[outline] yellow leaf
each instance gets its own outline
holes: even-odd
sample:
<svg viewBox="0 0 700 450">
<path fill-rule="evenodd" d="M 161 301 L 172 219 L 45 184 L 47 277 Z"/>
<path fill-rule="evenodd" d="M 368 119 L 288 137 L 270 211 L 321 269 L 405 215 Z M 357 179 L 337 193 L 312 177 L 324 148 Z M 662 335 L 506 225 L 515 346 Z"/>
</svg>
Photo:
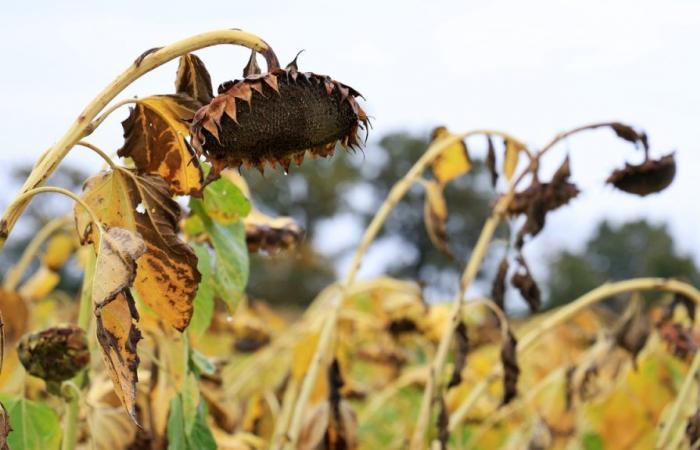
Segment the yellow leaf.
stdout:
<svg viewBox="0 0 700 450">
<path fill-rule="evenodd" d="M 62 232 L 53 235 L 49 241 L 42 259 L 43 264 L 50 269 L 57 270 L 63 266 L 68 259 L 73 254 L 77 247 L 77 243 L 73 234 Z"/>
<path fill-rule="evenodd" d="M 514 174 L 518 164 L 519 156 L 520 151 L 524 148 L 523 144 L 517 141 L 510 139 L 506 139 L 506 145 L 504 163 L 504 174 L 507 180 L 510 181 Z"/>
<path fill-rule="evenodd" d="M 197 156 L 186 141 L 189 134 L 188 122 L 192 120 L 200 104 L 187 96 L 177 95 L 162 95 L 143 98 L 130 111 L 130 115 L 123 123 L 125 141 L 124 145 L 118 152 L 119 156 L 132 158 L 139 172 L 159 175 L 165 179 L 173 193 L 183 195 L 195 194 L 202 188 L 203 176 Z"/>
<path fill-rule="evenodd" d="M 140 238 L 128 230 L 114 227 L 105 231 L 100 237 L 93 282 L 92 297 L 97 324 L 97 338 L 102 348 L 106 367 L 114 385 L 115 392 L 130 416 L 136 423 L 136 393 L 137 371 L 139 360 L 135 347 L 142 336 L 135 324 L 139 318 L 129 289 L 133 283 L 136 272 L 136 259 L 146 251 L 146 246 Z"/>
<path fill-rule="evenodd" d="M 439 249 L 448 254 L 450 253 L 447 243 L 446 222 L 448 214 L 446 202 L 443 195 L 442 186 L 433 180 L 424 182 L 426 193 L 424 211 L 424 220 L 427 232 L 432 243 Z"/>
<path fill-rule="evenodd" d="M 443 185 L 460 176 L 469 172 L 472 166 L 466 145 L 463 140 L 459 140 L 444 149 L 433 162 L 432 167 L 435 176 L 439 183 Z M 449 137 L 451 135 L 445 127 L 438 127 L 433 132 L 433 142 Z"/>
<path fill-rule="evenodd" d="M 44 266 L 40 266 L 38 270 L 22 285 L 19 292 L 22 297 L 33 300 L 40 300 L 53 291 L 60 281 L 60 276 L 52 270 Z"/>
<path fill-rule="evenodd" d="M 179 205 L 171 198 L 166 184 L 161 178 L 144 175 L 138 175 L 123 168 L 113 172 L 104 172 L 88 179 L 84 186 L 82 197 L 93 210 L 102 223 L 112 227 L 119 227 L 139 234 L 145 242 L 147 250 L 139 260 L 134 287 L 144 302 L 165 321 L 180 331 L 186 328 L 192 316 L 192 303 L 201 277 L 197 269 L 197 258 L 191 248 L 177 236 L 178 224 L 181 213 Z M 75 214 L 78 233 L 85 241 L 96 242 L 89 225 L 90 221 L 83 208 L 76 207 Z"/>
</svg>

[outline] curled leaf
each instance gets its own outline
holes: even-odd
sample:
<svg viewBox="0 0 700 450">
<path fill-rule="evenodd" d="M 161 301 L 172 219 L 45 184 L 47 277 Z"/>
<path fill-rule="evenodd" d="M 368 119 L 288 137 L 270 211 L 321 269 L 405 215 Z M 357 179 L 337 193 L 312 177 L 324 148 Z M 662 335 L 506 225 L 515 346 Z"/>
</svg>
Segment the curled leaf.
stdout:
<svg viewBox="0 0 700 450">
<path fill-rule="evenodd" d="M 516 248 L 522 248 L 526 236 L 536 236 L 544 228 L 547 213 L 564 205 L 577 196 L 579 192 L 577 186 L 568 181 L 570 176 L 569 158 L 567 157 L 548 183 L 542 183 L 535 178 L 529 187 L 523 191 L 516 193 L 508 208 L 508 212 L 511 216 L 526 215 L 527 219 L 516 238 Z"/>
<path fill-rule="evenodd" d="M 97 324 L 97 337 L 102 349 L 106 367 L 114 385 L 115 393 L 134 422 L 136 422 L 136 396 L 137 370 L 140 361 L 135 349 L 142 335 L 136 326 L 138 316 L 133 299 L 129 290 L 136 276 L 136 259 L 145 253 L 146 247 L 143 241 L 133 233 L 124 229 L 114 227 L 105 231 L 100 237 L 93 282 L 92 297 Z"/>
<path fill-rule="evenodd" d="M 432 164 L 433 173 L 440 184 L 444 185 L 464 174 L 470 171 L 472 166 L 466 145 L 463 140 L 458 140 L 453 144 L 444 149 L 435 159 Z M 443 125 L 434 129 L 431 136 L 432 142 L 449 137 L 450 133 Z"/>
<path fill-rule="evenodd" d="M 131 157 L 139 173 L 159 175 L 165 179 L 173 193 L 181 195 L 198 195 L 202 185 L 203 177 L 198 158 L 186 140 L 189 134 L 189 124 L 200 104 L 186 95 L 159 95 L 140 99 L 130 111 L 129 117 L 122 123 L 125 141 L 123 146 L 118 152 L 119 157 Z"/>
<path fill-rule="evenodd" d="M 424 183 L 426 194 L 424 208 L 424 222 L 431 242 L 439 249 L 451 256 L 447 243 L 446 222 L 448 213 L 447 206 L 443 193 L 442 186 L 435 181 L 429 180 Z"/>
<path fill-rule="evenodd" d="M 496 169 L 496 158 L 495 151 L 492 139 L 490 135 L 487 135 L 488 153 L 487 152 L 486 165 L 491 176 L 491 180 L 492 188 L 496 186 L 498 179 L 498 173 Z"/>
<path fill-rule="evenodd" d="M 670 185 L 675 177 L 676 168 L 674 152 L 656 160 L 649 159 L 638 165 L 625 164 L 625 168 L 614 171 L 607 180 L 608 183 L 625 192 L 643 196 L 662 191 Z"/>
<path fill-rule="evenodd" d="M 455 358 L 453 372 L 447 387 L 449 389 L 460 384 L 462 380 L 462 376 L 461 373 L 465 366 L 467 357 L 469 350 L 469 343 L 466 325 L 461 321 L 456 328 L 454 337 L 455 343 Z"/>
<path fill-rule="evenodd" d="M 492 284 L 491 295 L 495 304 L 499 306 L 501 310 L 505 311 L 505 302 L 506 278 L 509 267 L 507 255 L 504 256 L 499 264 L 498 270 Z"/>
<path fill-rule="evenodd" d="M 518 257 L 519 269 L 512 277 L 511 280 L 512 285 L 519 290 L 520 293 L 527 303 L 531 313 L 537 312 L 541 304 L 541 293 L 538 286 L 533 277 L 526 262 L 522 256 Z"/>
<path fill-rule="evenodd" d="M 638 145 L 641 145 L 643 149 L 648 150 L 648 139 L 646 134 L 642 131 L 638 132 L 632 127 L 628 125 L 621 123 L 614 123 L 610 125 L 613 130 L 619 138 Z"/>
<path fill-rule="evenodd" d="M 209 103 L 213 97 L 213 89 L 210 75 L 202 60 L 193 54 L 190 53 L 180 56 L 175 85 L 177 94 L 184 94 L 204 105 Z"/>
<path fill-rule="evenodd" d="M 651 321 L 647 314 L 643 310 L 642 300 L 637 296 L 631 298 L 624 313 L 615 326 L 613 332 L 614 340 L 617 345 L 631 354 L 634 363 L 636 368 L 636 359 L 638 354 L 645 346 L 651 331 Z"/>
<path fill-rule="evenodd" d="M 180 331 L 186 328 L 192 315 L 192 303 L 201 277 L 197 269 L 197 258 L 191 248 L 178 237 L 178 224 L 181 214 L 181 208 L 170 196 L 167 185 L 159 176 L 139 175 L 125 169 L 104 172 L 88 179 L 84 185 L 82 197 L 102 222 L 111 227 L 119 227 L 141 235 L 148 251 L 138 260 L 138 269 L 134 287 L 142 299 L 164 320 Z M 90 227 L 90 219 L 82 208 L 76 207 L 75 214 L 78 234 L 89 242 L 96 242 Z"/>
<path fill-rule="evenodd" d="M 520 372 L 517 360 L 517 341 L 510 329 L 508 329 L 506 339 L 502 342 L 501 355 L 500 353 L 503 370 L 503 397 L 501 405 L 505 405 L 511 402 L 517 395 L 517 384 Z"/>
</svg>

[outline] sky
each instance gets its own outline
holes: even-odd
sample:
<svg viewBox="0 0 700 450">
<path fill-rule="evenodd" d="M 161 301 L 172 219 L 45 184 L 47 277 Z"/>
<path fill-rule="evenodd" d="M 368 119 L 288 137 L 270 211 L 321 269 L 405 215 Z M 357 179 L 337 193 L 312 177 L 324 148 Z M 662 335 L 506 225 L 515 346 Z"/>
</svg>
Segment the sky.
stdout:
<svg viewBox="0 0 700 450">
<path fill-rule="evenodd" d="M 358 89 L 367 100 L 363 105 L 374 121 L 366 158 L 371 161 L 373 142 L 386 133 L 405 130 L 424 133 L 440 123 L 455 131 L 484 128 L 506 130 L 536 149 L 557 132 L 588 123 L 618 119 L 647 130 L 655 157 L 676 150 L 678 169 L 675 183 L 661 194 L 640 199 L 614 191 L 603 184 L 609 173 L 626 162 L 639 162 L 642 155 L 604 130 L 569 139 L 558 147 L 542 170 L 551 173 L 566 154 L 570 154 L 574 180 L 584 191 L 579 199 L 551 216 L 547 229 L 530 250 L 543 257 L 557 247 L 575 248 L 583 244 L 599 220 L 605 218 L 618 222 L 640 218 L 668 223 L 681 251 L 692 254 L 700 264 L 700 209 L 697 201 L 700 167 L 700 59 L 697 52 L 700 39 L 700 2 L 692 0 L 645 1 L 458 1 L 344 2 L 314 1 L 218 2 L 138 1 L 122 0 L 118 2 L 4 2 L 0 7 L 0 52 L 3 56 L 0 84 L 2 127 L 0 138 L 0 174 L 16 164 L 27 164 L 58 139 L 87 103 L 142 52 L 200 32 L 221 28 L 240 28 L 263 37 L 274 49 L 284 65 L 301 49 L 306 50 L 299 59 L 300 69 L 329 75 Z M 204 58 L 216 84 L 238 76 L 249 55 L 246 49 L 227 46 L 197 52 Z M 126 90 L 119 98 L 171 92 L 176 64 L 172 62 L 152 72 Z M 126 115 L 125 109 L 111 116 L 89 140 L 113 152 L 121 145 L 121 121 Z M 75 149 L 65 163 L 99 169 L 101 161 L 83 149 Z M 371 275 L 381 269 L 380 256 L 387 250 L 372 251 L 364 275 Z M 7 193 L 0 201 L 2 208 L 10 201 Z M 475 140 L 476 155 L 483 150 Z"/>
</svg>

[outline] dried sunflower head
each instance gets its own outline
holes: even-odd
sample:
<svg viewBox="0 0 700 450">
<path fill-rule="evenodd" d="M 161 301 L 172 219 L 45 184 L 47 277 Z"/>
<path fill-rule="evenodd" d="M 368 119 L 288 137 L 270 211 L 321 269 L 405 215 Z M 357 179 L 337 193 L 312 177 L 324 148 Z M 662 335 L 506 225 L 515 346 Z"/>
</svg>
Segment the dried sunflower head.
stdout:
<svg viewBox="0 0 700 450">
<path fill-rule="evenodd" d="M 674 152 L 657 160 L 647 159 L 642 164 L 636 165 L 626 164 L 624 169 L 615 170 L 606 182 L 612 184 L 617 188 L 623 191 L 641 196 L 644 196 L 661 191 L 670 185 L 675 177 L 676 168 Z"/>
<path fill-rule="evenodd" d="M 90 357 L 85 331 L 74 325 L 53 327 L 23 336 L 18 345 L 18 355 L 21 362 L 27 372 L 48 382 L 61 382 L 73 377 L 89 363 Z"/>
<path fill-rule="evenodd" d="M 244 79 L 225 83 L 219 87 L 219 94 L 207 105 L 201 108 L 194 117 L 191 131 L 193 147 L 199 152 L 203 153 L 212 164 L 211 177 L 216 177 L 220 171 L 227 167 L 256 167 L 262 171 L 267 164 L 274 167 L 277 163 L 287 171 L 292 161 L 301 164 L 307 152 L 315 156 L 325 157 L 333 154 L 336 143 L 353 148 L 360 145 L 358 134 L 360 128 L 367 129 L 369 119 L 356 100 L 360 94 L 352 88 L 324 75 L 297 71 L 296 59 L 284 69 L 276 68 L 266 74 L 260 74 L 256 65 L 249 65 Z"/>
</svg>

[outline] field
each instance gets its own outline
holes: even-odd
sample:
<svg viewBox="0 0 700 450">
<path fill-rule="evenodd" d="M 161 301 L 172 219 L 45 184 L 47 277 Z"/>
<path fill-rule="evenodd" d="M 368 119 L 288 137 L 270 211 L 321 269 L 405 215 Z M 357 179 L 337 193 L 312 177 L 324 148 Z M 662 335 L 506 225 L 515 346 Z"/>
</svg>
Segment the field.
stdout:
<svg viewBox="0 0 700 450">
<path fill-rule="evenodd" d="M 578 199 L 581 190 L 571 178 L 578 168 L 554 149 L 592 130 L 602 131 L 632 160 L 606 177 L 608 187 L 639 198 L 663 192 L 676 177 L 676 155 L 651 148 L 646 131 L 614 120 L 574 127 L 535 147 L 505 131 L 484 129 L 456 132 L 438 126 L 418 158 L 395 180 L 369 221 L 343 275 L 324 287 L 305 309 L 255 300 L 248 292 L 252 255 L 270 258 L 302 251 L 304 228 L 291 217 L 269 215 L 256 201 L 256 184 L 249 183 L 251 171 L 288 172 L 363 150 L 372 124 L 360 92 L 330 76 L 304 71 L 298 55 L 283 68 L 271 47 L 258 36 L 236 29 L 206 32 L 144 53 L 89 103 L 69 129 L 41 156 L 0 220 L 2 247 L 33 197 L 62 195 L 74 201 L 74 211 L 54 218 L 35 232 L 4 278 L 0 296 L 3 330 L 0 382 L 0 448 L 21 449 L 463 449 L 696 449 L 700 442 L 700 356 L 695 318 L 700 291 L 680 273 L 611 280 L 559 306 L 549 307 L 528 260 L 527 248 L 546 227 L 549 214 Z M 396 208 L 419 190 L 424 230 L 434 252 L 449 256 L 459 276 L 454 298 L 426 302 L 421 280 L 382 275 L 368 280 L 357 276 L 367 255 Z M 465 207 L 480 225 L 465 262 L 454 256 L 454 236 L 448 236 L 449 190 L 461 179 L 483 175 L 494 200 L 483 217 Z M 192 52 L 221 43 L 241 45 L 251 52 L 240 79 L 223 83 L 216 93 L 204 61 Z M 102 157 L 104 170 L 90 175 L 79 192 L 46 183 L 68 153 L 81 147 Z M 178 60 L 174 91 L 123 100 L 118 96 L 137 79 L 171 60 Z M 91 133 L 129 107 L 116 154 L 90 143 Z M 498 259 L 487 296 L 469 296 L 489 257 Z M 66 278 L 70 264 L 80 269 L 80 286 L 72 291 Z M 477 139 L 487 144 L 483 164 L 471 150 Z M 506 292 L 516 293 L 519 308 L 506 308 Z M 546 162 L 557 167 L 551 174 L 539 169 Z"/>
</svg>

